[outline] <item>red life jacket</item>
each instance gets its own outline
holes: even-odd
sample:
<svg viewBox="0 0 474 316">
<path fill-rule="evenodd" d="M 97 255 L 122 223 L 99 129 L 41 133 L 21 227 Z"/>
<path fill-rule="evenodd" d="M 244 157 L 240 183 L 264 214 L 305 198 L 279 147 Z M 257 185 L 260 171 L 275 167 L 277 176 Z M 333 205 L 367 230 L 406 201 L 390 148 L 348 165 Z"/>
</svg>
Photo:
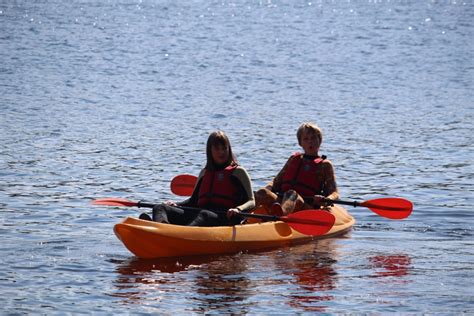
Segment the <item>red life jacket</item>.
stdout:
<svg viewBox="0 0 474 316">
<path fill-rule="evenodd" d="M 325 156 L 319 157 L 313 160 L 305 159 L 303 158 L 303 154 L 299 153 L 292 154 L 291 160 L 283 176 L 281 190 L 284 192 L 293 189 L 303 197 L 317 195 L 321 194 L 323 189 L 324 183 L 323 174 L 321 169 L 322 165 L 321 162 L 326 158 Z"/>
<path fill-rule="evenodd" d="M 222 170 L 214 171 L 210 171 L 206 170 L 201 181 L 198 196 L 198 206 L 202 208 L 212 206 L 216 207 L 229 208 L 235 207 L 238 203 L 237 198 L 238 188 L 231 180 L 231 176 L 237 165 L 229 166 Z"/>
</svg>

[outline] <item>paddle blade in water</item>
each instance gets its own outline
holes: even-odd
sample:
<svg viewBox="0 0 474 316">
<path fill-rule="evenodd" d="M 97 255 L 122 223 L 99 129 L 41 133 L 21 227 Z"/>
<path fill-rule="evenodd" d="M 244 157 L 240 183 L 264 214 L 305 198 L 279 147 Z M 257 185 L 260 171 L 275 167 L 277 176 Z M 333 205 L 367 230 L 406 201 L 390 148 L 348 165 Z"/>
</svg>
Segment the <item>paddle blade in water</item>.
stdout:
<svg viewBox="0 0 474 316">
<path fill-rule="evenodd" d="M 303 211 L 296 212 L 286 216 L 280 217 L 280 221 L 281 220 L 287 223 L 290 227 L 299 232 L 308 235 L 323 235 L 330 231 L 333 226 L 335 222 L 335 216 L 329 212 L 321 210 L 305 210 Z"/>
<path fill-rule="evenodd" d="M 124 199 L 116 198 L 106 198 L 102 199 L 98 199 L 93 201 L 92 204 L 97 205 L 117 206 L 137 206 L 138 203 Z"/>
<path fill-rule="evenodd" d="M 170 185 L 171 189 L 172 192 L 177 195 L 182 196 L 191 196 L 193 192 L 197 179 L 197 177 L 193 175 L 187 174 L 182 174 L 173 178 Z"/>
<path fill-rule="evenodd" d="M 413 205 L 411 201 L 405 199 L 399 198 L 380 198 L 367 201 L 360 203 L 360 206 L 366 207 L 370 209 L 375 213 L 381 216 L 391 219 L 403 219 L 409 216 L 413 209 Z"/>
</svg>

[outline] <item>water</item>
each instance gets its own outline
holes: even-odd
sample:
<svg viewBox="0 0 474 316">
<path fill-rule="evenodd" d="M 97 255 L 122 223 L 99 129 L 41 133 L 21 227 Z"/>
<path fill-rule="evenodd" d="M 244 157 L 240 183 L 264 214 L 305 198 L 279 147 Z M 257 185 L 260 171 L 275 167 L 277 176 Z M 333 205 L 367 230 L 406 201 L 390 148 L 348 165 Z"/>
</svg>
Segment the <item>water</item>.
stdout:
<svg viewBox="0 0 474 316">
<path fill-rule="evenodd" d="M 474 312 L 472 214 L 473 196 L 473 28 L 474 4 L 470 1 L 214 1 L 42 1 L 1 1 L 0 6 L 0 184 L 1 240 L 0 303 L 2 314 L 19 313 L 240 313 L 431 313 L 454 314 Z M 178 199 L 169 192 L 169 180 L 179 173 L 197 173 L 203 165 L 205 141 L 209 132 L 219 128 L 227 132 L 241 164 L 247 168 L 257 188 L 273 177 L 291 153 L 299 149 L 294 135 L 298 124 L 308 120 L 317 122 L 325 131 L 321 152 L 332 159 L 343 199 L 365 200 L 386 196 L 399 196 L 413 201 L 415 212 L 405 221 L 389 221 L 365 209 L 350 209 L 358 221 L 353 231 L 341 238 L 259 253 L 148 261 L 135 259 L 112 234 L 113 225 L 127 216 L 137 216 L 138 209 L 93 207 L 88 203 L 98 197 L 116 197 L 152 201 Z"/>
</svg>

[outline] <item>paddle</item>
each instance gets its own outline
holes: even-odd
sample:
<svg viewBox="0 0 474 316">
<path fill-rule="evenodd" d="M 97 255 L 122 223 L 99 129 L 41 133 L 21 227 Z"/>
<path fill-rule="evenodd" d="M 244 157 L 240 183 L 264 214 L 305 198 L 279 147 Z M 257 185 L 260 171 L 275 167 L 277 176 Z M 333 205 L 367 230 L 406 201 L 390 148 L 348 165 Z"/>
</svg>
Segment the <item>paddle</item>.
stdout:
<svg viewBox="0 0 474 316">
<path fill-rule="evenodd" d="M 353 201 L 349 201 L 326 199 L 327 202 L 335 204 L 348 205 L 355 207 L 364 207 L 368 208 L 380 216 L 391 219 L 403 219 L 409 216 L 413 209 L 413 204 L 408 200 L 401 198 L 380 198 L 361 202 Z M 187 174 L 183 174 L 174 177 L 171 183 L 171 190 L 174 194 L 182 196 L 188 196 L 192 194 L 193 188 L 189 191 L 184 190 L 184 188 L 194 187 L 198 177 Z"/>
<path fill-rule="evenodd" d="M 359 206 L 368 208 L 375 213 L 383 217 L 391 219 L 403 219 L 409 216 L 413 209 L 413 204 L 408 200 L 401 198 L 378 198 L 362 202 L 352 201 L 353 202 L 338 200 L 326 199 L 328 202 L 336 204 L 349 205 L 355 207 Z"/>
<path fill-rule="evenodd" d="M 331 229 L 335 222 L 335 216 L 328 212 L 321 210 L 306 210 L 290 214 L 287 216 L 277 216 L 257 214 L 241 213 L 238 215 L 245 217 L 250 217 L 273 221 L 281 221 L 287 223 L 290 227 L 299 232 L 306 235 L 323 235 Z M 92 204 L 98 205 L 117 206 L 125 206 L 130 207 L 134 206 L 138 207 L 153 208 L 156 204 L 142 202 L 140 201 L 136 202 L 118 198 L 106 198 L 102 199 L 93 200 Z M 199 208 L 189 207 L 185 207 L 179 206 L 186 210 L 197 211 L 202 210 Z M 224 211 L 220 213 L 226 213 Z"/>
<path fill-rule="evenodd" d="M 197 179 L 197 177 L 193 175 L 187 174 L 180 174 L 182 175 L 175 176 L 172 180 L 170 185 L 173 193 L 179 196 L 188 196 L 192 195 L 193 190 L 195 186 Z"/>
</svg>

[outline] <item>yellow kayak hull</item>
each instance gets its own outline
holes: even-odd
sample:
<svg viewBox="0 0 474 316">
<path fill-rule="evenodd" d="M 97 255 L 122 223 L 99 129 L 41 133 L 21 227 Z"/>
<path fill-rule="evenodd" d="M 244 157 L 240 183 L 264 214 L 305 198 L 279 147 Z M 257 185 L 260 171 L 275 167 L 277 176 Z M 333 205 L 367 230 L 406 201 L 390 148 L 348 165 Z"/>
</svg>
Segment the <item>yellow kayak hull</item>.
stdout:
<svg viewBox="0 0 474 316">
<path fill-rule="evenodd" d="M 243 251 L 254 251 L 273 248 L 341 235 L 350 230 L 355 223 L 354 218 L 343 208 L 339 206 L 331 207 L 331 212 L 336 218 L 336 222 L 329 232 L 321 236 L 310 236 L 302 234 L 289 227 L 286 223 L 279 221 L 230 226 L 210 227 L 196 227 L 182 226 L 153 222 L 130 217 L 114 226 L 114 232 L 128 250 L 138 257 L 151 259 L 152 258 L 175 257 L 198 255 L 235 253 Z"/>
</svg>

